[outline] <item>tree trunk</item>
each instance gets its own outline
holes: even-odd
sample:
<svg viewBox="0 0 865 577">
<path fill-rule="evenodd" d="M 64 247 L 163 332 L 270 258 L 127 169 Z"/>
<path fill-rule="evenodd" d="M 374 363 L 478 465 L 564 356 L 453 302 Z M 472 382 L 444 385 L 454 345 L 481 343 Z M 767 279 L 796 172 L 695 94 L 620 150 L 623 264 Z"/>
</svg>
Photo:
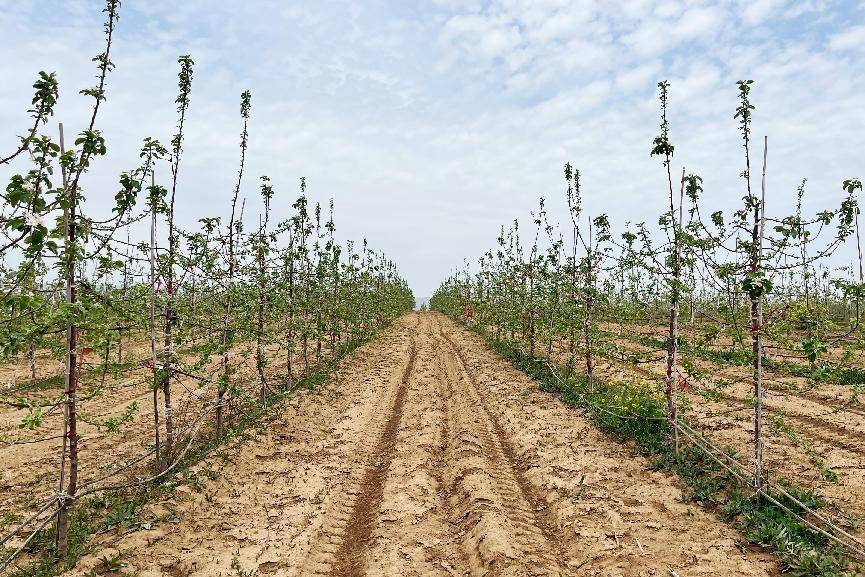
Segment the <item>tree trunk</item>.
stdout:
<svg viewBox="0 0 865 577">
<path fill-rule="evenodd" d="M 77 490 L 78 474 L 78 442 L 76 397 L 79 374 L 77 352 L 79 335 L 77 326 L 72 322 L 67 329 L 66 368 L 64 394 L 65 412 L 63 446 L 60 471 L 61 505 L 58 517 L 56 534 L 58 558 L 65 558 L 68 552 L 69 511 L 67 501 L 74 498 Z M 76 243 L 77 194 L 74 186 L 69 190 L 65 167 L 63 173 L 64 190 L 68 193 L 68 207 L 65 211 L 65 229 L 66 243 L 65 252 L 66 300 L 73 307 L 77 302 L 76 269 L 75 265 Z M 62 123 L 60 129 L 61 154 L 65 154 L 65 146 Z M 64 480 L 66 469 L 65 463 L 67 454 L 69 459 L 69 474 L 64 488 Z"/>
<path fill-rule="evenodd" d="M 590 221 L 589 226 L 589 242 L 587 247 L 586 262 L 586 279 L 584 303 L 585 311 L 583 326 L 583 332 L 585 352 L 584 352 L 586 368 L 586 380 L 588 393 L 592 393 L 594 388 L 594 365 L 591 346 L 590 330 L 592 321 L 593 303 L 594 279 L 592 241 L 592 225 Z"/>
<path fill-rule="evenodd" d="M 762 341 L 762 330 L 763 316 L 762 312 L 763 292 L 761 291 L 757 296 L 751 295 L 751 322 L 754 392 L 754 439 L 755 473 L 754 485 L 758 489 L 762 487 L 764 474 L 763 467 L 763 451 L 762 432 L 763 410 L 762 359 L 763 354 Z M 752 234 L 752 272 L 761 273 L 762 248 L 765 218 L 766 165 L 767 155 L 767 138 L 764 136 L 764 147 L 761 191 L 761 202 L 755 207 Z"/>
<path fill-rule="evenodd" d="M 154 419 L 155 461 L 157 471 L 161 466 L 160 426 L 158 401 L 159 385 L 160 380 L 158 376 L 159 364 L 156 335 L 156 288 L 157 284 L 156 275 L 156 205 L 157 199 L 153 198 L 152 202 L 151 211 L 149 256 L 150 266 L 150 286 L 149 290 L 150 310 L 150 329 L 152 384 L 152 400 Z M 151 189 L 155 188 L 155 175 L 151 173 Z"/>
</svg>

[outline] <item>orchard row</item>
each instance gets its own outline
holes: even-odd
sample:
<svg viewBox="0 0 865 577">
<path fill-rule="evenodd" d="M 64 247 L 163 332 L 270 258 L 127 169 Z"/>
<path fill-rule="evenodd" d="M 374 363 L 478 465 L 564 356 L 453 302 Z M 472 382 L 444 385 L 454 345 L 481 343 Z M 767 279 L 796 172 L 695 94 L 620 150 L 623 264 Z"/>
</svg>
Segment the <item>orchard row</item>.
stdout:
<svg viewBox="0 0 865 577">
<path fill-rule="evenodd" d="M 61 127 L 56 136 L 46 129 L 59 95 L 56 75 L 42 72 L 34 85 L 32 123 L 16 149 L 2 159 L 2 166 L 25 168 L 9 177 L 0 213 L 2 290 L 0 302 L 0 362 L 12 365 L 26 359 L 28 377 L 9 384 L 0 402 L 27 410 L 20 427 L 59 437 L 58 493 L 28 515 L 14 533 L 33 536 L 56 520 L 55 541 L 59 557 L 65 556 L 69 534 L 69 513 L 77 499 L 134 479 L 141 485 L 141 471 L 150 468 L 152 478 L 167 474 L 205 431 L 218 438 L 231 428 L 232 416 L 284 394 L 414 305 L 412 293 L 392 262 L 366 244 L 337 242 L 333 202 L 324 207 L 309 202 L 303 178 L 289 218 L 274 223 L 272 207 L 282 201 L 271 178 L 261 175 L 257 186 L 263 208 L 252 231 L 244 229 L 244 176 L 253 96 L 246 90 L 240 97 L 240 142 L 237 178 L 230 186 L 226 215 L 200 218 L 197 228 L 183 229 L 176 220 L 176 204 L 184 201 L 180 184 L 188 110 L 192 104 L 194 62 L 190 56 L 179 57 L 176 131 L 165 145 L 153 138 L 145 138 L 135 167 L 121 174 L 112 205 L 98 215 L 87 208 L 84 183 L 108 148 L 97 122 L 105 100 L 120 3 L 108 0 L 105 9 L 105 49 L 93 59 L 99 68 L 96 85 L 81 92 L 93 99 L 86 129 L 68 142 Z M 136 418 L 137 402 L 121 414 L 102 419 L 88 413 L 88 407 L 110 392 L 105 375 L 115 382 L 136 375 L 135 385 L 151 397 L 151 439 L 143 455 L 128 455 L 110 474 L 83 478 L 79 442 L 81 421 L 117 431 Z M 57 412 L 62 412 L 62 431 L 44 430 Z M 178 403 L 178 395 L 207 402 Z M 252 358 L 253 375 L 241 369 Z M 111 198 L 103 190 L 93 195 Z"/>
</svg>

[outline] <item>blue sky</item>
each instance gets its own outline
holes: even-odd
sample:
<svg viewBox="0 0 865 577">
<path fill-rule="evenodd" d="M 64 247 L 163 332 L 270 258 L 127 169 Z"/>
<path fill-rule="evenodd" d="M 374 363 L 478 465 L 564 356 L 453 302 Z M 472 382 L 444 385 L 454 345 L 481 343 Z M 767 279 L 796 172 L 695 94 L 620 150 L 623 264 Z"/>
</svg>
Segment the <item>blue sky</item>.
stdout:
<svg viewBox="0 0 865 577">
<path fill-rule="evenodd" d="M 108 138 L 110 153 L 85 182 L 91 213 L 109 205 L 118 173 L 134 165 L 140 140 L 151 135 L 167 143 L 173 130 L 177 55 L 190 53 L 196 62 L 185 163 L 178 200 L 179 221 L 191 225 L 200 217 L 226 214 L 236 168 L 239 93 L 248 87 L 253 93 L 249 163 L 244 186 L 249 222 L 256 221 L 258 175 L 269 174 L 277 191 L 276 216 L 285 215 L 305 175 L 313 200 L 336 199 L 339 236 L 368 239 L 395 259 L 419 296 L 427 296 L 462 258 L 474 259 L 493 244 L 499 225 L 529 214 L 541 194 L 548 197 L 555 221 L 565 222 L 561 166 L 567 160 L 582 170 L 588 211 L 608 213 L 614 225 L 639 221 L 656 222 L 663 201 L 664 175 L 659 162 L 647 155 L 657 128 L 656 82 L 667 78 L 671 84 L 670 116 L 676 153 L 674 167 L 703 175 L 708 208 L 733 208 L 740 197 L 741 150 L 732 116 L 736 105 L 736 79 L 754 78 L 755 136 L 769 135 L 769 210 L 780 213 L 792 204 L 797 183 L 808 177 L 808 207 L 816 210 L 838 205 L 842 179 L 865 175 L 865 3 L 767 0 L 715 2 L 679 1 L 600 2 L 571 0 L 297 2 L 198 0 L 125 0 L 122 6 L 105 111 L 98 123 Z M 0 0 L 0 49 L 4 55 L 0 93 L 0 150 L 10 149 L 25 125 L 30 86 L 38 69 L 57 71 L 62 87 L 57 117 L 72 131 L 80 130 L 87 100 L 76 92 L 93 81 L 92 56 L 101 50 L 100 2 Z"/>
</svg>

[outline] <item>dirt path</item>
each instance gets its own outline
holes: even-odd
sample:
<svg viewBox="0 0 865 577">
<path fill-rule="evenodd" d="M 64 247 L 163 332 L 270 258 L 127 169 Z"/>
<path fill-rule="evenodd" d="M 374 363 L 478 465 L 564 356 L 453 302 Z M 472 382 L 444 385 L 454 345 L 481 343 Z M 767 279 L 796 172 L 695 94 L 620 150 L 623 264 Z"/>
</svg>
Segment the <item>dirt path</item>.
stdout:
<svg viewBox="0 0 865 577">
<path fill-rule="evenodd" d="M 204 483 L 181 486 L 164 502 L 152 504 L 141 516 L 156 519 L 150 531 L 102 535 L 98 553 L 83 560 L 71 575 L 83 575 L 100 566 L 99 558 L 122 555 L 126 573 L 144 576 L 180 575 L 460 576 L 598 575 L 613 576 L 775 575 L 778 569 L 772 559 L 739 546 L 736 531 L 684 501 L 678 484 L 665 474 L 652 471 L 634 451 L 611 440 L 488 349 L 479 338 L 434 313 L 413 313 L 404 317 L 344 361 L 332 379 L 316 391 L 300 393 L 254 440 L 229 449 L 193 470 Z"/>
</svg>

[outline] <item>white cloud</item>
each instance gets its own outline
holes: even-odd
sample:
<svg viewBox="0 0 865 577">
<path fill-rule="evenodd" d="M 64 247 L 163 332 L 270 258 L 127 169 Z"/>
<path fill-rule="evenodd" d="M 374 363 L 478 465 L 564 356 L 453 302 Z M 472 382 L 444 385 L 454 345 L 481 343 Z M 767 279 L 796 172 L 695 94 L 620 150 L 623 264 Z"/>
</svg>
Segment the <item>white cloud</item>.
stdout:
<svg viewBox="0 0 865 577">
<path fill-rule="evenodd" d="M 569 160 L 582 169 L 589 212 L 608 212 L 613 223 L 656 219 L 655 201 L 664 193 L 664 170 L 648 153 L 658 122 L 656 83 L 665 77 L 671 81 L 670 112 L 677 165 L 702 174 L 710 208 L 731 207 L 740 196 L 741 147 L 732 114 L 736 104 L 736 79 L 754 78 L 755 135 L 769 134 L 771 204 L 779 209 L 791 202 L 798 180 L 808 176 L 812 204 L 821 209 L 837 201 L 841 179 L 862 175 L 863 92 L 862 11 L 843 13 L 816 1 L 806 9 L 830 21 L 856 24 L 820 28 L 810 14 L 797 16 L 779 3 L 676 1 L 609 2 L 584 0 L 435 0 L 431 3 L 351 2 L 338 0 L 320 5 L 301 2 L 201 0 L 123 4 L 107 101 L 99 123 L 108 138 L 111 153 L 86 176 L 90 210 L 108 207 L 119 172 L 134 163 L 141 138 L 150 135 L 167 142 L 175 127 L 176 55 L 191 52 L 197 62 L 178 206 L 180 222 L 192 227 L 198 217 L 225 213 L 236 168 L 239 94 L 245 87 L 254 91 L 247 176 L 247 218 L 255 221 L 257 176 L 268 173 L 277 191 L 277 218 L 286 215 L 301 175 L 308 177 L 310 195 L 317 200 L 336 199 L 338 234 L 354 238 L 364 237 L 396 259 L 419 295 L 428 295 L 453 266 L 482 253 L 494 240 L 499 224 L 527 215 L 541 194 L 548 195 L 554 220 L 565 220 L 560 165 Z M 81 126 L 88 100 L 75 92 L 93 81 L 92 55 L 100 51 L 101 16 L 91 1 L 0 2 L 0 50 L 5 55 L 0 95 L 0 151 L 9 150 L 26 124 L 30 87 L 38 69 L 57 70 L 63 91 L 57 117 L 73 135 Z"/>
<path fill-rule="evenodd" d="M 645 92 L 648 89 L 654 89 L 654 83 L 658 81 L 658 76 L 662 66 L 659 60 L 654 60 L 645 64 L 641 64 L 629 69 L 625 69 L 616 73 L 615 85 L 617 89 L 624 92 L 639 91 Z"/>
<path fill-rule="evenodd" d="M 832 50 L 865 50 L 865 24 L 853 26 L 839 33 L 834 35 L 830 38 L 829 45 Z"/>
<path fill-rule="evenodd" d="M 773 13 L 777 12 L 780 8 L 786 4 L 785 0 L 746 0 L 744 8 L 742 12 L 742 16 L 745 22 L 749 25 L 756 25 L 764 23 Z"/>
</svg>

